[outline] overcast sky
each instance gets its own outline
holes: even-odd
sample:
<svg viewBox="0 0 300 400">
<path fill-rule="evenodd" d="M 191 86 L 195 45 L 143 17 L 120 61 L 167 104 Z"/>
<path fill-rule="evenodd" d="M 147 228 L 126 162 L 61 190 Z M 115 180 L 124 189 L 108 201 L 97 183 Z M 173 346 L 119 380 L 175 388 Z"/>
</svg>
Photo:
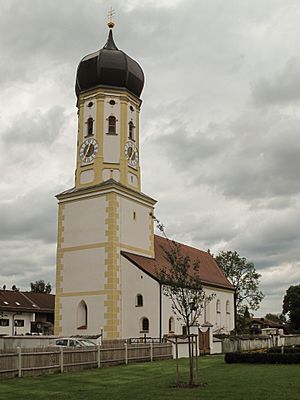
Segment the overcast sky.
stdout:
<svg viewBox="0 0 300 400">
<path fill-rule="evenodd" d="M 135 0 L 118 1 L 82 0 L 0 0 L 0 171 L 0 284 L 28 289 L 31 281 L 42 279 L 55 283 L 55 264 L 57 217 L 57 203 L 54 195 L 73 186 L 75 165 L 77 124 L 74 87 L 77 64 L 83 56 L 104 46 L 107 36 L 107 10 L 111 5 L 116 11 L 114 36 L 117 46 L 140 63 L 146 75 L 141 118 L 141 159 L 143 192 L 157 199 L 156 217 L 164 223 L 169 237 L 217 254 L 221 250 L 234 250 L 254 263 L 261 275 L 261 287 L 266 297 L 256 315 L 263 316 L 267 312 L 281 312 L 284 293 L 290 285 L 300 283 L 300 58 L 300 0 L 161 0 L 157 1 Z"/>
</svg>

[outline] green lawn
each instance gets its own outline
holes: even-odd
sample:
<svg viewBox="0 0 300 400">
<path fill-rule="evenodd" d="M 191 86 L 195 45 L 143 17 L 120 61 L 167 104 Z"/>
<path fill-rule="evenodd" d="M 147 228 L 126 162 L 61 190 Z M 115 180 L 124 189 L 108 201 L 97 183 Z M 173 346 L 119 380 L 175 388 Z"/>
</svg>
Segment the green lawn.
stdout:
<svg viewBox="0 0 300 400">
<path fill-rule="evenodd" d="M 80 400 L 93 400 L 97 399 L 110 400 L 157 400 L 161 399 L 166 400 L 188 399 L 215 400 L 223 399 L 254 400 L 260 399 L 300 400 L 300 365 L 266 365 L 226 364 L 223 360 L 223 356 L 206 356 L 199 359 L 199 370 L 202 382 L 208 383 L 205 387 L 194 389 L 179 389 L 172 387 L 175 380 L 175 361 L 169 361 L 134 364 L 109 368 L 88 370 L 78 373 L 68 373 L 42 376 L 33 378 L 18 378 L 0 382 L 0 400 L 18 399 L 23 400 L 46 400 L 50 399 L 57 400 L 65 399 Z M 180 368 L 187 381 L 187 360 L 180 360 Z"/>
</svg>

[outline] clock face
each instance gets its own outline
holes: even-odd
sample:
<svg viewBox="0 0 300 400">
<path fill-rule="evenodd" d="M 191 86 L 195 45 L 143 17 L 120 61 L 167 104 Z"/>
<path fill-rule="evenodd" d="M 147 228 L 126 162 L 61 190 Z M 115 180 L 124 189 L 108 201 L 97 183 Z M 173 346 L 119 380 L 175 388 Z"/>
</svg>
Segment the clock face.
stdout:
<svg viewBox="0 0 300 400">
<path fill-rule="evenodd" d="M 136 167 L 139 159 L 139 156 L 138 151 L 135 145 L 131 142 L 127 142 L 125 146 L 125 155 L 128 161 L 128 164 L 133 167 Z"/>
<path fill-rule="evenodd" d="M 98 150 L 98 144 L 96 140 L 92 138 L 90 139 L 88 139 L 83 142 L 80 148 L 80 153 L 79 151 L 80 158 L 83 162 L 88 163 L 92 162 L 95 158 L 97 154 Z"/>
</svg>

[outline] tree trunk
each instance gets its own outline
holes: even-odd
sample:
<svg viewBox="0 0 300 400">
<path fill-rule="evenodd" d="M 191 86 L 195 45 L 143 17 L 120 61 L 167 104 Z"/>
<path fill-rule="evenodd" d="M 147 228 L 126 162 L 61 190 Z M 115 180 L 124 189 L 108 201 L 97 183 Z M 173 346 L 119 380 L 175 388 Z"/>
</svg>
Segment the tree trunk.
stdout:
<svg viewBox="0 0 300 400">
<path fill-rule="evenodd" d="M 179 386 L 179 368 L 178 351 L 178 339 L 177 336 L 175 340 L 176 346 L 176 374 L 176 385 Z"/>
<path fill-rule="evenodd" d="M 191 326 L 187 325 L 188 343 L 189 361 L 189 385 L 192 386 L 194 382 L 193 359 L 192 346 L 190 332 L 190 327 Z"/>
</svg>

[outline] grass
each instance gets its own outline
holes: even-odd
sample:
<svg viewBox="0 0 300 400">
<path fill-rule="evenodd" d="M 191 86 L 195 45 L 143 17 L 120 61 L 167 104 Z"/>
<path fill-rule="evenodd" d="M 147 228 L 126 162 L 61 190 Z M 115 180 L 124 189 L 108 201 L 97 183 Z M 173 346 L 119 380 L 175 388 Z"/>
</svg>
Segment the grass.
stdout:
<svg viewBox="0 0 300 400">
<path fill-rule="evenodd" d="M 299 400 L 300 386 L 300 370 L 299 365 L 272 365 L 238 364 L 226 364 L 222 356 L 206 356 L 199 360 L 200 381 L 208 384 L 203 387 L 189 389 L 185 388 L 179 389 L 173 387 L 175 380 L 175 364 L 174 360 L 159 362 L 134 364 L 109 368 L 88 370 L 77 373 L 68 373 L 35 377 L 19 378 L 4 381 L 0 381 L 0 400 L 17 399 L 24 400 L 31 399 L 38 400 L 43 399 L 66 400 L 70 399 L 75 400 L 130 400 L 176 400 L 180 399 L 223 400 L 253 400 L 262 399 Z M 188 380 L 188 365 L 187 360 L 180 360 L 180 369 L 183 379 Z"/>
</svg>

